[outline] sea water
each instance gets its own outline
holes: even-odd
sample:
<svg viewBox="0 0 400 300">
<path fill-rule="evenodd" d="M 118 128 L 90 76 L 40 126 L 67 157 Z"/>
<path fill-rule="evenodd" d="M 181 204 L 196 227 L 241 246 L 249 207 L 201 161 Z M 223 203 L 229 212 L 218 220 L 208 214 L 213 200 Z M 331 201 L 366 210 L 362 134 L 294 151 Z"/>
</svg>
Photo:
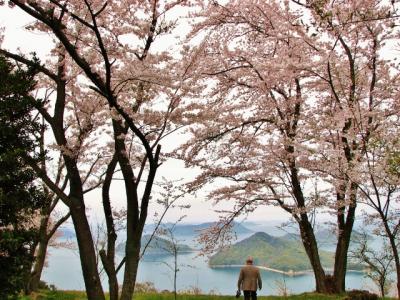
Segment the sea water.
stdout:
<svg viewBox="0 0 400 300">
<path fill-rule="evenodd" d="M 207 257 L 199 256 L 199 252 L 190 252 L 192 253 L 180 254 L 178 257 L 177 290 L 187 290 L 200 289 L 204 294 L 211 293 L 226 295 L 233 295 L 237 288 L 237 282 L 239 271 L 239 267 L 211 268 L 208 266 Z M 54 284 L 58 289 L 69 290 L 84 290 L 84 285 L 79 258 L 78 250 L 62 249 L 51 249 L 48 261 L 48 267 L 44 269 L 43 278 L 48 284 Z M 285 289 L 292 294 L 310 291 L 315 289 L 314 277 L 311 273 L 298 276 L 288 276 L 273 272 L 261 270 L 261 274 L 263 282 L 263 289 L 258 293 L 261 295 L 278 295 Z M 173 268 L 173 257 L 169 256 L 162 256 L 158 257 L 146 257 L 140 263 L 137 282 L 152 282 L 158 290 L 172 290 L 173 288 Z M 361 273 L 348 272 L 346 279 L 346 285 L 347 289 L 362 289 L 375 290 L 374 284 Z M 107 279 L 104 273 L 102 275 L 104 288 L 107 289 Z M 123 275 L 123 268 L 118 275 L 121 284 Z"/>
</svg>

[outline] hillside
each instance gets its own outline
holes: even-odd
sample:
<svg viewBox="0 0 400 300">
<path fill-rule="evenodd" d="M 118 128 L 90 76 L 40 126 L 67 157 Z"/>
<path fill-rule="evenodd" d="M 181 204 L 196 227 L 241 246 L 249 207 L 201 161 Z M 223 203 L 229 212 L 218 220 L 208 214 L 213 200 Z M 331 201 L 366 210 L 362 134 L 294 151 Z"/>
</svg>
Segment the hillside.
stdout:
<svg viewBox="0 0 400 300">
<path fill-rule="evenodd" d="M 154 236 L 151 241 L 146 250 L 145 255 L 145 256 L 156 255 L 172 255 L 172 249 L 173 245 L 171 241 L 158 237 Z M 178 244 L 178 253 L 183 253 L 195 251 L 193 249 L 188 246 L 184 244 Z M 150 235 L 146 235 L 142 237 L 141 244 L 143 248 L 148 242 L 150 238 Z M 117 245 L 116 250 L 118 252 L 124 252 L 125 250 L 125 243 L 121 243 Z"/>
<path fill-rule="evenodd" d="M 292 271 L 298 272 L 299 271 L 310 270 L 311 266 L 302 244 L 294 238 L 275 237 L 262 232 L 258 232 L 248 238 L 241 241 L 224 250 L 217 253 L 211 257 L 209 262 L 210 266 L 223 265 L 242 265 L 247 256 L 253 256 L 255 265 L 263 266 L 287 272 Z M 323 266 L 329 268 L 333 268 L 333 253 L 320 250 L 320 254 Z M 352 265 L 350 269 L 362 269 L 362 266 Z"/>
</svg>

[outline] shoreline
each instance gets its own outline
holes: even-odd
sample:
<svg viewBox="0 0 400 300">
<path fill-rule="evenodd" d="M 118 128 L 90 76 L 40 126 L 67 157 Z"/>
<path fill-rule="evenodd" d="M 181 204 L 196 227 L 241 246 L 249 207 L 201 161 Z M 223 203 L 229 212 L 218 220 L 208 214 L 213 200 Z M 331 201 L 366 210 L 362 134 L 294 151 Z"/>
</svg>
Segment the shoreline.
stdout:
<svg viewBox="0 0 400 300">
<path fill-rule="evenodd" d="M 272 272 L 282 274 L 289 276 L 299 276 L 307 274 L 313 273 L 313 270 L 309 269 L 311 270 L 293 271 L 294 270 L 285 271 L 268 267 L 256 265 L 254 266 L 258 268 L 261 270 L 271 271 Z M 239 268 L 244 266 L 246 265 L 209 265 L 210 268 L 234 268 L 232 267 Z M 347 272 L 362 273 L 364 273 L 364 271 L 356 270 L 347 270 Z M 326 269 L 326 271 L 331 272 L 334 270 L 332 269 Z"/>
</svg>

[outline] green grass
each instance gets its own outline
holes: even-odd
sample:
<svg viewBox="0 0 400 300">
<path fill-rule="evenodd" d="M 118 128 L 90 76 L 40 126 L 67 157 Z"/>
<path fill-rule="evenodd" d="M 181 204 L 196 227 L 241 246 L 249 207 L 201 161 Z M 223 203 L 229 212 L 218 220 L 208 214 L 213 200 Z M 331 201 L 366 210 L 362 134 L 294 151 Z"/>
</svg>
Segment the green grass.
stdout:
<svg viewBox="0 0 400 300">
<path fill-rule="evenodd" d="M 42 291 L 35 293 L 33 293 L 32 296 L 23 296 L 18 299 L 19 300 L 72 300 L 87 300 L 86 293 L 82 291 L 54 291 L 44 290 L 46 291 Z"/>
<path fill-rule="evenodd" d="M 87 300 L 85 292 L 79 291 L 42 291 L 35 294 L 31 297 L 24 296 L 19 298 L 19 300 L 48 300 L 52 299 L 57 300 Z M 311 293 L 303 293 L 305 294 L 294 295 L 286 297 L 278 296 L 259 296 L 258 299 L 261 300 L 324 300 L 342 300 L 345 296 L 331 295 L 326 295 Z M 235 296 L 201 295 L 185 295 L 180 294 L 177 298 L 179 300 L 207 300 L 205 299 L 214 300 L 236 300 Z M 132 299 L 139 300 L 174 300 L 173 293 L 150 293 L 148 294 L 138 294 Z M 243 297 L 239 298 L 243 300 Z M 384 299 L 390 299 L 389 297 Z"/>
<path fill-rule="evenodd" d="M 305 294 L 301 295 L 295 295 L 287 297 L 273 296 L 259 296 L 258 299 L 263 300 L 281 300 L 285 299 L 294 300 L 320 300 L 324 299 L 339 300 L 343 299 L 343 297 L 337 296 L 330 296 L 314 294 Z M 208 299 L 213 300 L 236 300 L 235 296 L 228 296 L 206 295 L 178 295 L 178 300 L 204 300 Z M 153 294 L 148 294 L 146 295 L 139 295 L 134 299 L 143 300 L 173 300 L 173 295 Z M 243 299 L 243 297 L 240 298 Z"/>
</svg>

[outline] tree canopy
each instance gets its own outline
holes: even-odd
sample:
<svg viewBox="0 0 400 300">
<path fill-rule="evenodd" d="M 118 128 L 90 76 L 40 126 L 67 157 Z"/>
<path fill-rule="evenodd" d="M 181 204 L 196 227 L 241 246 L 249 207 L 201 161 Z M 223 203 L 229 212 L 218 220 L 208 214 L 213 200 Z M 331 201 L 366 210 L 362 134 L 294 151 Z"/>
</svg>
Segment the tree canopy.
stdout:
<svg viewBox="0 0 400 300">
<path fill-rule="evenodd" d="M 37 225 L 35 221 L 36 213 L 45 203 L 45 197 L 37 186 L 36 175 L 26 163 L 23 157 L 28 153 L 34 154 L 37 144 L 34 138 L 41 126 L 32 114 L 35 104 L 41 105 L 33 100 L 30 94 L 35 86 L 34 76 L 35 72 L 31 69 L 25 70 L 12 65 L 0 56 L 0 184 L 0 270 L 0 279 L 2 286 L 0 293 L 1 298 L 14 295 L 22 289 L 25 283 L 26 275 L 30 271 L 31 261 L 30 249 L 35 242 Z"/>
</svg>

